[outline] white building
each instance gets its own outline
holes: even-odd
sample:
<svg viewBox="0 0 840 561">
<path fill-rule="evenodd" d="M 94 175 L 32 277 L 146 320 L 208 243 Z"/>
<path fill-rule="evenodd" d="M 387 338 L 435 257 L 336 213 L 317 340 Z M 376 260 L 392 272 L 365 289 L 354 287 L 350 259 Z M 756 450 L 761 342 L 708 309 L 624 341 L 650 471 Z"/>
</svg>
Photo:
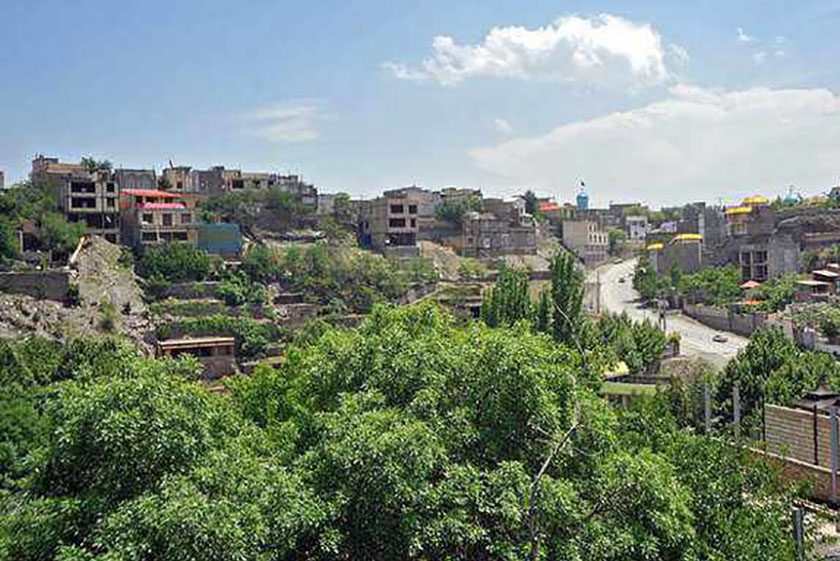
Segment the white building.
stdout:
<svg viewBox="0 0 840 561">
<path fill-rule="evenodd" d="M 630 240 L 645 240 L 648 230 L 648 224 L 647 217 L 643 215 L 634 215 L 625 217 L 625 220 L 628 236 Z"/>
</svg>

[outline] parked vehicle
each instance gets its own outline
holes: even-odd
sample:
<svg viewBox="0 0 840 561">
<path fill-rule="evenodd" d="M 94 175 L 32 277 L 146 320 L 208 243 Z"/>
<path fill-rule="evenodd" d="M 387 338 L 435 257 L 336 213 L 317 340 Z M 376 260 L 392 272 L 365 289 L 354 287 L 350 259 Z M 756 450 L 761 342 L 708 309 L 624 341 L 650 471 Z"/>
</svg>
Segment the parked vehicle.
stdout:
<svg viewBox="0 0 840 561">
<path fill-rule="evenodd" d="M 712 340 L 715 342 L 720 343 L 724 343 L 728 341 L 727 337 L 719 333 L 713 336 Z"/>
</svg>

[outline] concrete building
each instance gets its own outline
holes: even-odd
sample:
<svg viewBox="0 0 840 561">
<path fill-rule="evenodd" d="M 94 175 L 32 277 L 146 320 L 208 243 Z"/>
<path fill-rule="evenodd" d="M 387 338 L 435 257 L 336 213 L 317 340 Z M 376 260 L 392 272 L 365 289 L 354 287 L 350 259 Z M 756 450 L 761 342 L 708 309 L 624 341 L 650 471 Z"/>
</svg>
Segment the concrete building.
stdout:
<svg viewBox="0 0 840 561">
<path fill-rule="evenodd" d="M 749 243 L 742 244 L 738 249 L 738 262 L 741 268 L 743 282 L 750 281 L 763 282 L 777 276 L 798 271 L 799 267 L 799 247 L 790 236 L 774 235 L 772 236 L 759 236 L 751 239 Z"/>
<path fill-rule="evenodd" d="M 68 221 L 85 224 L 87 234 L 98 235 L 113 243 L 119 243 L 119 209 L 118 205 L 119 189 L 113 173 L 107 170 L 90 171 L 80 164 L 72 164 L 60 163 L 58 158 L 50 158 L 40 155 L 33 160 L 30 175 L 31 182 L 36 185 L 42 185 L 48 189 L 56 199 L 59 209 L 65 216 Z"/>
<path fill-rule="evenodd" d="M 148 246 L 171 242 L 198 244 L 198 226 L 195 211 L 189 208 L 179 194 L 158 190 L 123 190 L 120 195 L 120 220 L 123 243 L 140 250 Z"/>
<path fill-rule="evenodd" d="M 699 271 L 702 266 L 702 237 L 698 234 L 679 234 L 666 244 L 662 244 L 661 250 L 656 253 L 656 270 L 663 274 L 667 274 L 675 264 L 679 267 L 680 271 L 687 273 L 693 273 Z"/>
<path fill-rule="evenodd" d="M 562 226 L 562 238 L 564 246 L 578 255 L 583 261 L 586 266 L 595 266 L 605 261 L 608 257 L 609 239 L 608 233 L 601 230 L 597 222 L 585 220 L 587 221 L 563 221 Z"/>
<path fill-rule="evenodd" d="M 456 235 L 445 239 L 445 244 L 451 247 L 460 255 L 467 257 L 490 258 L 508 254 L 535 254 L 537 249 L 537 229 L 535 219 L 528 215 L 519 215 L 517 209 L 510 208 L 507 216 L 490 212 L 472 212 L 465 216 L 460 232 Z"/>
<path fill-rule="evenodd" d="M 125 169 L 121 168 L 114 171 L 114 177 L 119 189 L 157 189 L 158 183 L 156 172 L 152 169 Z"/>
<path fill-rule="evenodd" d="M 360 236 L 362 244 L 379 249 L 402 247 L 415 247 L 422 230 L 431 238 L 431 230 L 435 227 L 437 207 L 442 203 L 442 194 L 417 187 L 413 186 L 404 188 L 385 191 L 382 197 L 369 201 L 358 202 L 359 208 Z M 449 196 L 465 196 L 450 189 Z"/>
<path fill-rule="evenodd" d="M 5 187 L 5 176 L 3 170 L 0 170 L 0 189 L 4 189 Z"/>
<path fill-rule="evenodd" d="M 631 215 L 625 217 L 625 222 L 627 234 L 629 239 L 635 241 L 642 241 L 646 238 L 648 230 L 648 223 L 647 216 L 643 215 Z"/>
</svg>

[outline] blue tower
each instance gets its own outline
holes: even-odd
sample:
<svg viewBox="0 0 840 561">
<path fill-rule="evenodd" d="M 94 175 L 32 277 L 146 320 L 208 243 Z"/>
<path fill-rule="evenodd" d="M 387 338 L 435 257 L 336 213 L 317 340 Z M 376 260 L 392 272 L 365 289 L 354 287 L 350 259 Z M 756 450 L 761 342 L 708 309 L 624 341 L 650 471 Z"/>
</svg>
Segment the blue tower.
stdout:
<svg viewBox="0 0 840 561">
<path fill-rule="evenodd" d="M 576 199 L 577 205 L 578 210 L 584 210 L 582 211 L 588 210 L 589 198 L 583 187 L 581 185 L 581 189 L 578 194 Z"/>
</svg>

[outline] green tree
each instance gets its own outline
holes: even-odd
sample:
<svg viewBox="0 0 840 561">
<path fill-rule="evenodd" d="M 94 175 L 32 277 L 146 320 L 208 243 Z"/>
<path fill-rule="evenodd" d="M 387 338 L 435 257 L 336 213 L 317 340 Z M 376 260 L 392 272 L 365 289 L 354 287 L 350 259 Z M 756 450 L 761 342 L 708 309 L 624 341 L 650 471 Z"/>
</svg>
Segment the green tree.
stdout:
<svg viewBox="0 0 840 561">
<path fill-rule="evenodd" d="M 538 199 L 536 195 L 533 191 L 529 189 L 524 193 L 523 197 L 525 205 L 525 212 L 533 216 L 537 215 L 539 210 Z"/>
<path fill-rule="evenodd" d="M 584 290 L 584 275 L 576 265 L 574 257 L 569 252 L 558 252 L 552 259 L 550 266 L 551 278 L 552 322 L 552 334 L 556 341 L 570 345 L 578 344 L 578 338 L 581 332 L 585 317 L 583 302 Z"/>
<path fill-rule="evenodd" d="M 521 320 L 532 320 L 532 306 L 529 294 L 529 281 L 527 272 L 510 268 L 502 269 L 498 280 L 485 296 L 482 305 L 482 319 L 489 327 L 508 327 Z"/>
<path fill-rule="evenodd" d="M 84 224 L 67 222 L 62 215 L 54 212 L 46 212 L 40 215 L 39 223 L 41 243 L 43 247 L 57 252 L 61 254 L 70 254 L 75 250 L 81 237 L 85 233 L 85 228 Z"/>
<path fill-rule="evenodd" d="M 616 256 L 621 254 L 624 250 L 627 240 L 627 235 L 623 230 L 617 229 L 613 229 L 609 231 L 609 242 L 608 251 L 610 255 Z"/>
<path fill-rule="evenodd" d="M 212 259 L 207 253 L 193 245 L 181 243 L 169 243 L 158 246 L 147 248 L 137 264 L 137 271 L 140 276 L 152 280 L 164 280 L 170 282 L 202 281 L 209 278 L 213 269 Z"/>
</svg>

